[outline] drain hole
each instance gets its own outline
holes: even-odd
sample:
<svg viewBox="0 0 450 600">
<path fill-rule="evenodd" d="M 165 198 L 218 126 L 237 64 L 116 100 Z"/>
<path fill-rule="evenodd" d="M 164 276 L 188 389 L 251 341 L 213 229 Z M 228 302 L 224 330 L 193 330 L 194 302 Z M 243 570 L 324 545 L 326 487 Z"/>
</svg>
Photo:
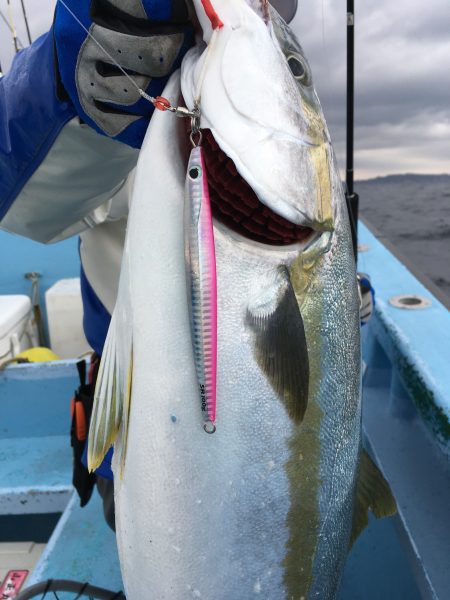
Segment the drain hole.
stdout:
<svg viewBox="0 0 450 600">
<path fill-rule="evenodd" d="M 389 299 L 389 303 L 393 306 L 397 308 L 410 309 L 423 309 L 429 307 L 431 304 L 431 300 L 417 295 L 399 295 Z"/>
<path fill-rule="evenodd" d="M 416 306 L 421 304 L 421 300 L 418 298 L 405 296 L 399 300 L 400 303 L 405 305 L 408 306 Z"/>
</svg>

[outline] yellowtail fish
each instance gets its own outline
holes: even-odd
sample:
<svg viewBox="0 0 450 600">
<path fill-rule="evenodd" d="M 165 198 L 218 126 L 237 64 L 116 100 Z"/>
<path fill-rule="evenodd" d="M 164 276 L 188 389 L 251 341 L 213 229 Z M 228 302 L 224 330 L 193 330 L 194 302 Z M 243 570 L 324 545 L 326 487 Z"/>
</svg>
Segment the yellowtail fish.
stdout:
<svg viewBox="0 0 450 600">
<path fill-rule="evenodd" d="M 192 3 L 204 37 L 186 56 L 181 69 L 169 82 L 163 94 L 174 107 L 182 94 L 189 110 L 200 102 L 203 155 L 214 221 L 217 293 L 217 429 L 214 435 L 205 435 L 192 333 L 185 256 L 185 191 L 190 145 L 183 122 L 162 111 L 153 116 L 139 157 L 117 301 L 103 356 L 89 438 L 89 463 L 95 469 L 113 441 L 117 540 L 127 600 L 158 599 L 246 600 L 256 597 L 272 600 L 329 600 L 336 596 L 349 545 L 365 524 L 369 507 L 379 516 L 392 513 L 396 506 L 379 471 L 361 450 L 359 303 L 348 216 L 337 166 L 308 64 L 297 38 L 264 0 L 211 0 L 223 27 L 214 29 L 201 0 Z"/>
</svg>

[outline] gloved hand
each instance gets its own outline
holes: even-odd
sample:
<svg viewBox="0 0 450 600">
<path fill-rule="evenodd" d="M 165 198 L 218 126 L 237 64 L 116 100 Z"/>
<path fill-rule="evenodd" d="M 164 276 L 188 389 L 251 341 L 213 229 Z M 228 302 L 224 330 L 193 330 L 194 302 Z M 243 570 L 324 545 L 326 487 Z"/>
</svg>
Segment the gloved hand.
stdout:
<svg viewBox="0 0 450 600">
<path fill-rule="evenodd" d="M 64 0 L 57 3 L 54 24 L 54 31 L 57 65 L 62 86 L 74 105 L 81 119 L 99 132 L 137 148 L 141 146 L 154 107 L 149 101 L 142 98 L 134 85 L 114 64 L 110 57 L 114 58 L 146 93 L 155 97 L 161 94 L 170 75 L 180 66 L 182 58 L 194 41 L 193 28 L 189 21 L 185 0 Z M 91 32 L 89 37 L 82 25 Z"/>
</svg>

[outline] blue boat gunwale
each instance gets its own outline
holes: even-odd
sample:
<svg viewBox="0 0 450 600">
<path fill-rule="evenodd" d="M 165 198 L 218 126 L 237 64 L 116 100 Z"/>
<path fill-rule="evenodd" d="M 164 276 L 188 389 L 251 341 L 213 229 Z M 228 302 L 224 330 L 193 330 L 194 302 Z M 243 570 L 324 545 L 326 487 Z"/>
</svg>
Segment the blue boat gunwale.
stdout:
<svg viewBox="0 0 450 600">
<path fill-rule="evenodd" d="M 76 385 L 76 359 L 44 363 L 12 365 L 0 371 L 0 515 L 40 514 L 62 512 L 67 505 L 73 492 L 72 480 L 72 450 L 70 446 L 70 399 Z"/>
<path fill-rule="evenodd" d="M 420 282 L 432 295 L 436 299 L 446 308 L 450 311 L 450 297 L 445 294 L 440 288 L 403 253 L 388 240 L 375 226 L 370 223 L 360 213 L 359 217 L 359 221 L 368 232 L 383 246 Z"/>
<path fill-rule="evenodd" d="M 371 226 L 360 223 L 360 241 L 367 249 L 359 254 L 359 269 L 369 273 L 376 290 L 377 302 L 373 317 L 367 327 L 363 328 L 363 357 L 367 366 L 363 386 L 363 429 L 366 445 L 382 469 L 397 499 L 399 531 L 423 598 L 446 599 L 450 588 L 450 575 L 446 563 L 450 554 L 450 522 L 448 518 L 448 505 L 450 499 L 450 370 L 445 357 L 450 356 L 450 314 L 447 301 L 441 293 L 434 295 L 435 287 L 424 274 L 418 278 L 413 265 L 403 263 L 379 234 L 373 232 Z M 408 310 L 396 308 L 389 303 L 390 298 L 399 294 L 423 296 L 431 300 L 431 306 L 422 310 Z"/>
<path fill-rule="evenodd" d="M 72 377 L 75 371 L 77 361 L 84 359 L 89 362 L 89 356 L 86 357 L 51 361 L 39 363 L 33 363 L 11 364 L 5 369 L 0 371 L 0 378 L 4 381 L 38 380 L 59 378 L 66 377 Z"/>
<path fill-rule="evenodd" d="M 446 305 L 434 295 L 435 287 L 423 274 L 420 281 L 412 271 L 412 266 L 403 264 L 377 236 L 367 225 L 360 223 L 360 238 L 370 250 L 359 255 L 360 266 L 369 271 L 376 291 L 376 305 L 373 318 L 369 324 L 370 331 L 378 340 L 384 351 L 399 373 L 403 384 L 411 396 L 423 419 L 427 424 L 444 454 L 450 459 L 450 371 L 444 358 L 450 356 L 450 312 Z M 408 310 L 396 308 L 390 305 L 389 298 L 402 293 L 421 296 L 431 299 L 431 305 L 423 310 Z M 370 351 L 366 346 L 365 359 L 370 362 Z"/>
</svg>

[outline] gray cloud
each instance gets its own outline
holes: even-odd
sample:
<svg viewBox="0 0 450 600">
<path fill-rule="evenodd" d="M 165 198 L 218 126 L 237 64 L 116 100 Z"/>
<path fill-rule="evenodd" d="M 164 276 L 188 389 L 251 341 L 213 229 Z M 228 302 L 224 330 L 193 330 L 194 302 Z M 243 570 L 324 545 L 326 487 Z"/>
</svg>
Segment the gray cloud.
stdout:
<svg viewBox="0 0 450 600">
<path fill-rule="evenodd" d="M 355 167 L 356 177 L 364 178 L 380 174 L 407 172 L 437 173 L 450 171 L 450 36 L 450 13 L 447 0 L 431 0 L 425 4 L 418 0 L 411 0 L 407 3 L 392 3 L 385 0 L 366 0 L 356 4 L 356 62 Z M 311 63 L 317 91 L 321 100 L 341 167 L 345 161 L 346 16 L 344 6 L 331 0 L 304 0 L 293 25 Z"/>
<path fill-rule="evenodd" d="M 356 108 L 355 157 L 356 177 L 365 178 L 374 175 L 403 172 L 450 172 L 450 12 L 447 0 L 411 0 L 395 3 L 385 0 L 365 0 L 356 4 Z M 299 4 L 299 11 L 292 25 L 310 61 L 317 90 L 325 113 L 340 165 L 345 163 L 346 12 L 344 3 L 333 0 L 302 0 Z M 42 34 L 51 24 L 55 0 L 25 0 L 33 37 Z M 13 48 L 7 28 L 0 21 L 0 57 L 4 68 L 9 65 L 13 55 Z M 19 35 L 25 43 L 26 37 L 19 2 L 13 2 L 14 18 Z M 0 9 L 7 15 L 7 0 L 0 0 Z"/>
</svg>

